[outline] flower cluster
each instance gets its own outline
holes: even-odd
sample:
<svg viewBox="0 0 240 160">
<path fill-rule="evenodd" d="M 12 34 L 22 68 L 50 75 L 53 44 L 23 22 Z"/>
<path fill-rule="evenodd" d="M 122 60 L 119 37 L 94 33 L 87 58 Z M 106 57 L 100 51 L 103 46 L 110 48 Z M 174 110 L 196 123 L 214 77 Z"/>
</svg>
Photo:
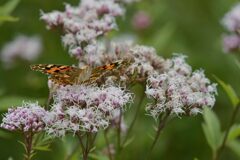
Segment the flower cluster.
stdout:
<svg viewBox="0 0 240 160">
<path fill-rule="evenodd" d="M 94 86 L 77 85 L 73 86 L 68 86 L 59 88 L 56 92 L 54 99 L 54 103 L 51 110 L 48 115 L 45 119 L 47 133 L 57 136 L 63 136 L 67 132 L 72 132 L 74 133 L 79 131 L 96 132 L 100 129 L 104 129 L 109 126 L 109 122 L 114 116 L 115 110 L 124 110 L 125 105 L 132 101 L 132 96 L 133 95 L 118 87 L 112 86 L 104 86 L 100 87 Z"/>
<path fill-rule="evenodd" d="M 146 78 L 150 73 L 157 71 L 159 74 L 164 69 L 165 63 L 164 59 L 162 57 L 158 56 L 155 49 L 151 47 L 139 45 L 136 45 L 129 49 L 128 56 L 133 59 L 133 63 L 131 64 L 127 70 L 130 74 L 134 74 L 134 72 L 138 74 L 140 76 L 138 77 L 142 77 Z"/>
<path fill-rule="evenodd" d="M 13 41 L 8 43 L 4 46 L 3 47 L 1 51 L 1 59 L 4 63 L 6 67 L 11 67 L 11 66 L 14 62 L 14 60 L 18 59 L 18 58 L 23 60 L 32 61 L 36 60 L 39 56 L 41 52 L 42 48 L 42 44 L 40 38 L 37 36 L 29 37 L 21 35 L 19 36 L 17 36 Z"/>
<path fill-rule="evenodd" d="M 215 96 L 217 93 L 216 88 L 216 84 L 211 84 L 209 80 L 205 76 L 202 70 L 198 70 L 193 72 L 191 68 L 185 61 L 185 56 L 176 56 L 167 63 L 169 63 L 169 67 L 164 74 L 154 74 L 150 75 L 147 82 L 146 91 L 146 95 L 154 100 L 154 102 L 147 105 L 146 110 L 150 115 L 156 118 L 162 113 L 166 113 L 180 115 L 184 114 L 189 115 L 193 115 L 201 113 L 203 107 L 208 106 L 212 107 L 215 102 Z"/>
<path fill-rule="evenodd" d="M 62 37 L 62 41 L 64 46 L 69 48 L 69 53 L 73 56 L 80 60 L 83 55 L 88 54 L 94 54 L 97 50 L 97 38 L 114 29 L 118 29 L 115 21 L 115 17 L 124 15 L 125 11 L 122 5 L 125 1 L 105 0 L 82 0 L 77 8 L 67 4 L 64 12 L 55 11 L 48 13 L 42 13 L 41 19 L 47 23 L 47 28 L 54 28 L 60 26 L 63 28 L 64 34 Z"/>
<path fill-rule="evenodd" d="M 117 41 L 110 44 L 108 48 L 106 48 L 103 44 L 100 48 L 94 57 L 96 61 L 92 61 L 94 62 L 90 64 L 87 63 L 87 59 L 90 59 L 88 55 L 86 59 L 82 60 L 86 62 L 82 64 L 87 64 L 92 66 L 103 65 L 107 63 L 126 59 L 131 62 L 124 70 L 120 76 L 125 79 L 122 79 L 123 81 L 132 82 L 132 80 L 137 81 L 141 82 L 146 80 L 148 75 L 153 72 L 163 73 L 166 67 L 166 61 L 161 57 L 157 55 L 156 50 L 152 47 L 145 46 L 141 45 L 134 45 L 134 43 L 130 41 L 121 42 Z M 82 66 L 81 62 L 79 66 Z"/>
<path fill-rule="evenodd" d="M 231 52 L 238 51 L 240 48 L 240 13 L 240 4 L 238 4 L 232 8 L 228 13 L 226 13 L 222 20 L 222 23 L 225 28 L 232 34 L 228 35 L 224 35 L 223 38 L 223 43 L 224 51 L 227 52 Z"/>
<path fill-rule="evenodd" d="M 44 130 L 45 125 L 43 120 L 47 113 L 42 107 L 37 104 L 39 103 L 25 103 L 21 106 L 16 108 L 12 108 L 8 109 L 8 113 L 6 113 L 2 121 L 1 127 L 6 129 L 9 130 L 14 131 L 31 132 L 35 133 Z"/>
</svg>

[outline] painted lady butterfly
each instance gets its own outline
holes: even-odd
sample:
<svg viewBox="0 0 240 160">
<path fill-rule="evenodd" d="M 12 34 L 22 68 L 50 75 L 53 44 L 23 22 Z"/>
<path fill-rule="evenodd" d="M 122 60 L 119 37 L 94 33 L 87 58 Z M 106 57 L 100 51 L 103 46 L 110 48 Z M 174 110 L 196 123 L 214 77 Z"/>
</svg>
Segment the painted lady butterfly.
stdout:
<svg viewBox="0 0 240 160">
<path fill-rule="evenodd" d="M 41 72 L 48 75 L 50 80 L 56 84 L 66 86 L 64 85 L 83 84 L 91 84 L 97 82 L 97 80 L 109 75 L 113 75 L 116 71 L 120 71 L 123 67 L 124 68 L 130 64 L 130 61 L 124 60 L 120 60 L 118 61 L 94 68 L 90 67 L 91 66 L 86 66 L 83 68 L 79 68 L 65 65 L 47 64 L 41 64 L 31 65 L 30 67 L 32 70 Z"/>
</svg>

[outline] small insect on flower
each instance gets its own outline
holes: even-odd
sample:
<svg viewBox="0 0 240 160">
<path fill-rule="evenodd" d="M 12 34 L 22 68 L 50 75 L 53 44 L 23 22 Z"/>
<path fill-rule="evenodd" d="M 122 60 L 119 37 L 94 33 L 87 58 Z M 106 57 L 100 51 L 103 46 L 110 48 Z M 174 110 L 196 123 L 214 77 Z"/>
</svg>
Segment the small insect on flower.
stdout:
<svg viewBox="0 0 240 160">
<path fill-rule="evenodd" d="M 80 68 L 65 65 L 45 64 L 41 64 L 31 65 L 30 67 L 32 70 L 41 72 L 48 75 L 50 80 L 56 84 L 66 86 L 64 85 L 83 84 L 90 84 L 95 83 L 99 80 L 107 76 L 114 75 L 119 72 L 123 69 L 127 67 L 131 62 L 128 60 L 120 60 L 115 62 L 93 68 L 89 66 L 87 66 Z"/>
</svg>

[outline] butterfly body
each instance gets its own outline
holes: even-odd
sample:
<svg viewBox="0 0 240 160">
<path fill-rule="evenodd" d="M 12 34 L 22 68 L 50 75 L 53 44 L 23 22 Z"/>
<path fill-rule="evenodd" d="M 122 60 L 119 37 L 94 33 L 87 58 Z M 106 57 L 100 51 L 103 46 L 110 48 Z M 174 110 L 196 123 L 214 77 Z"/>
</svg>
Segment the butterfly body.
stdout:
<svg viewBox="0 0 240 160">
<path fill-rule="evenodd" d="M 32 65 L 30 66 L 32 70 L 41 72 L 49 76 L 49 79 L 55 83 L 60 85 L 64 85 L 83 84 L 89 84 L 94 83 L 99 79 L 100 79 L 105 76 L 113 74 L 115 70 L 119 70 L 121 67 L 127 65 L 126 61 L 120 60 L 109 64 L 93 68 L 89 66 L 85 66 L 84 68 L 79 68 L 71 66 L 64 65 L 48 64 L 40 64 Z"/>
</svg>

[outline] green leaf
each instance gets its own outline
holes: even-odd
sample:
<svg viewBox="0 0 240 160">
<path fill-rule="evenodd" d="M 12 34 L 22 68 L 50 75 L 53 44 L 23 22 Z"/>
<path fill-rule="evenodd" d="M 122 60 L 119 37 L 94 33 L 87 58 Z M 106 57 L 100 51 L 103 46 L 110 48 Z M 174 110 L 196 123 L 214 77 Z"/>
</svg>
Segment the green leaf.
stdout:
<svg viewBox="0 0 240 160">
<path fill-rule="evenodd" d="M 0 15 L 8 15 L 15 9 L 17 5 L 20 1 L 21 0 L 8 0 L 8 2 L 2 6 L 0 6 Z"/>
<path fill-rule="evenodd" d="M 230 141 L 231 141 L 239 137 L 240 135 L 240 124 L 236 124 L 232 126 L 229 132 L 229 133 L 228 137 L 227 142 Z"/>
<path fill-rule="evenodd" d="M 236 140 L 232 140 L 231 142 L 227 143 L 227 145 L 239 158 L 240 156 L 240 142 Z"/>
<path fill-rule="evenodd" d="M 208 143 L 211 148 L 213 152 L 216 152 L 217 150 L 220 146 L 222 142 L 223 138 L 223 134 L 221 133 L 220 124 L 220 123 L 217 117 L 213 111 L 207 107 L 206 108 L 205 106 L 203 115 L 204 119 L 204 124 L 202 124 L 203 130 Z"/>
<path fill-rule="evenodd" d="M 231 102 L 233 107 L 235 108 L 239 102 L 239 99 L 236 93 L 232 87 L 231 85 L 227 84 L 223 81 L 217 77 L 215 76 L 214 76 L 215 78 L 222 87 L 227 94 Z"/>
<path fill-rule="evenodd" d="M 20 19 L 15 17 L 9 16 L 0 16 L 0 22 L 6 21 L 13 22 L 17 21 Z"/>
<path fill-rule="evenodd" d="M 26 102 L 34 102 L 38 101 L 41 105 L 42 104 L 46 101 L 43 99 L 39 99 L 37 100 L 32 98 L 28 98 L 15 96 L 7 96 L 9 97 L 4 97 L 0 98 L 0 112 L 6 111 L 9 107 L 17 106 L 22 105 L 23 101 Z"/>
<path fill-rule="evenodd" d="M 133 137 L 129 138 L 123 145 L 123 148 L 127 147 L 129 144 L 133 142 L 134 138 L 135 137 Z"/>
<path fill-rule="evenodd" d="M 25 152 L 27 152 L 27 150 L 26 146 L 24 142 L 18 141 L 24 148 Z"/>
<path fill-rule="evenodd" d="M 240 64 L 239 60 L 236 59 L 235 61 L 238 68 L 239 70 L 240 68 Z"/>
<path fill-rule="evenodd" d="M 161 50 L 167 46 L 173 35 L 176 30 L 176 28 L 175 24 L 171 23 L 168 23 L 166 24 L 161 28 L 159 30 L 152 39 L 151 42 L 152 45 L 157 47 L 157 50 Z"/>
<path fill-rule="evenodd" d="M 91 153 L 90 155 L 89 153 L 89 157 L 95 160 L 109 160 L 109 158 L 105 155 L 98 153 L 100 154 L 95 154 Z"/>
<path fill-rule="evenodd" d="M 33 141 L 33 148 L 34 150 L 45 151 L 51 151 L 50 147 L 51 141 L 52 143 L 52 138 L 44 133 L 39 133 L 35 135 Z"/>
<path fill-rule="evenodd" d="M 39 146 L 33 147 L 34 150 L 43 151 L 51 151 L 50 146 L 50 144 L 43 146 Z"/>
</svg>

